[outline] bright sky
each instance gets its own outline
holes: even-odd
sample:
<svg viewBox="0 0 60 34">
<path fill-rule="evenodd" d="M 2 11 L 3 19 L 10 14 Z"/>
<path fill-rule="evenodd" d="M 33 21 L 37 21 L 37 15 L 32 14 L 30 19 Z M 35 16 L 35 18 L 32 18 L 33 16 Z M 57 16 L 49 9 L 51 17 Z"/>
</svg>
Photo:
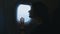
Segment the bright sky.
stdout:
<svg viewBox="0 0 60 34">
<path fill-rule="evenodd" d="M 31 6 L 29 5 L 20 4 L 17 9 L 17 21 L 20 21 L 21 16 L 22 17 L 25 19 L 25 23 L 26 22 L 30 20 L 29 16 L 29 12 L 27 11 L 31 10 Z"/>
</svg>

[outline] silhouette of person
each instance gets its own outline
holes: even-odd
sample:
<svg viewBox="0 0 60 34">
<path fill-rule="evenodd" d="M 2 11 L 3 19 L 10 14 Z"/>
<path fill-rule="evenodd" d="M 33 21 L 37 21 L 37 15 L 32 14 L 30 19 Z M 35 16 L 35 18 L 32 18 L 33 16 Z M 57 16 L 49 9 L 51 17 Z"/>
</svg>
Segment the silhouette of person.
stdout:
<svg viewBox="0 0 60 34">
<path fill-rule="evenodd" d="M 36 33 L 41 34 L 41 32 L 48 32 L 47 28 L 48 30 L 48 10 L 47 6 L 46 6 L 41 2 L 33 2 L 32 4 L 32 8 L 30 12 L 29 10 L 31 20 L 30 25 L 30 34 L 38 34 Z"/>
</svg>

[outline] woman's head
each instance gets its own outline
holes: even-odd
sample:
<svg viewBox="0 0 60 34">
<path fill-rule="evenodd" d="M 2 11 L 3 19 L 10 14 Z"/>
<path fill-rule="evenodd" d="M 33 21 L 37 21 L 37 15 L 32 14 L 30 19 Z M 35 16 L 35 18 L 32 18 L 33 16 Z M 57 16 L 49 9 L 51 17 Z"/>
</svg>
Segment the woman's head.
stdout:
<svg viewBox="0 0 60 34">
<path fill-rule="evenodd" d="M 30 13 L 30 17 L 35 19 L 43 19 L 44 20 L 48 16 L 48 8 L 42 2 L 35 2 L 35 3 L 32 3 L 32 7 L 31 7 L 32 8 L 31 11 L 29 12 Z M 43 18 L 44 18 L 44 19 Z"/>
<path fill-rule="evenodd" d="M 48 10 L 49 9 L 45 6 L 46 5 L 41 2 L 36 2 L 34 3 L 33 1 L 32 5 L 31 9 L 32 8 L 30 12 L 29 12 L 31 17 L 35 18 L 36 17 L 40 17 L 46 15 L 46 14 Z"/>
</svg>

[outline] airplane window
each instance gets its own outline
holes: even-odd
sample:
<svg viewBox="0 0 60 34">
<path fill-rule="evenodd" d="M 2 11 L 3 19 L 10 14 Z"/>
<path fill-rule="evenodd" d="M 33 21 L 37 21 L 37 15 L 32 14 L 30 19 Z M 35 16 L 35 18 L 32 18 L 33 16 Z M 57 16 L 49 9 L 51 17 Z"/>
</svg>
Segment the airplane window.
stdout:
<svg viewBox="0 0 60 34">
<path fill-rule="evenodd" d="M 29 13 L 30 9 L 31 11 L 31 6 L 30 5 L 20 4 L 17 8 L 17 21 L 19 22 L 21 17 L 25 18 L 24 19 L 24 22 L 27 23 L 28 23 L 29 20 L 30 22 Z"/>
</svg>

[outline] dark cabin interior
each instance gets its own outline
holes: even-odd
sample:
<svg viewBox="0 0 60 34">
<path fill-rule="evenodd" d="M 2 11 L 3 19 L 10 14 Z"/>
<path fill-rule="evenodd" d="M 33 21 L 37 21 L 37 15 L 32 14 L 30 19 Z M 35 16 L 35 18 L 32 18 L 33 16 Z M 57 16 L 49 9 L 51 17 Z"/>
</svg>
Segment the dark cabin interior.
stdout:
<svg viewBox="0 0 60 34">
<path fill-rule="evenodd" d="M 59 11 L 60 7 L 60 3 L 59 0 L 24 0 L 26 1 L 22 0 L 0 0 L 0 34 L 17 34 L 17 29 L 16 16 L 16 8 L 17 4 L 24 3 L 30 4 L 28 3 L 32 2 L 36 2 L 39 1 L 45 4 L 48 8 L 49 19 L 47 20 L 49 21 L 48 24 L 49 24 L 47 30 L 48 28 L 48 32 L 53 33 L 57 33 L 57 32 L 59 29 L 59 22 L 60 24 L 59 17 L 59 13 L 60 9 Z M 43 33 L 42 31 L 41 33 Z M 21 2 L 22 1 L 24 2 Z"/>
</svg>

